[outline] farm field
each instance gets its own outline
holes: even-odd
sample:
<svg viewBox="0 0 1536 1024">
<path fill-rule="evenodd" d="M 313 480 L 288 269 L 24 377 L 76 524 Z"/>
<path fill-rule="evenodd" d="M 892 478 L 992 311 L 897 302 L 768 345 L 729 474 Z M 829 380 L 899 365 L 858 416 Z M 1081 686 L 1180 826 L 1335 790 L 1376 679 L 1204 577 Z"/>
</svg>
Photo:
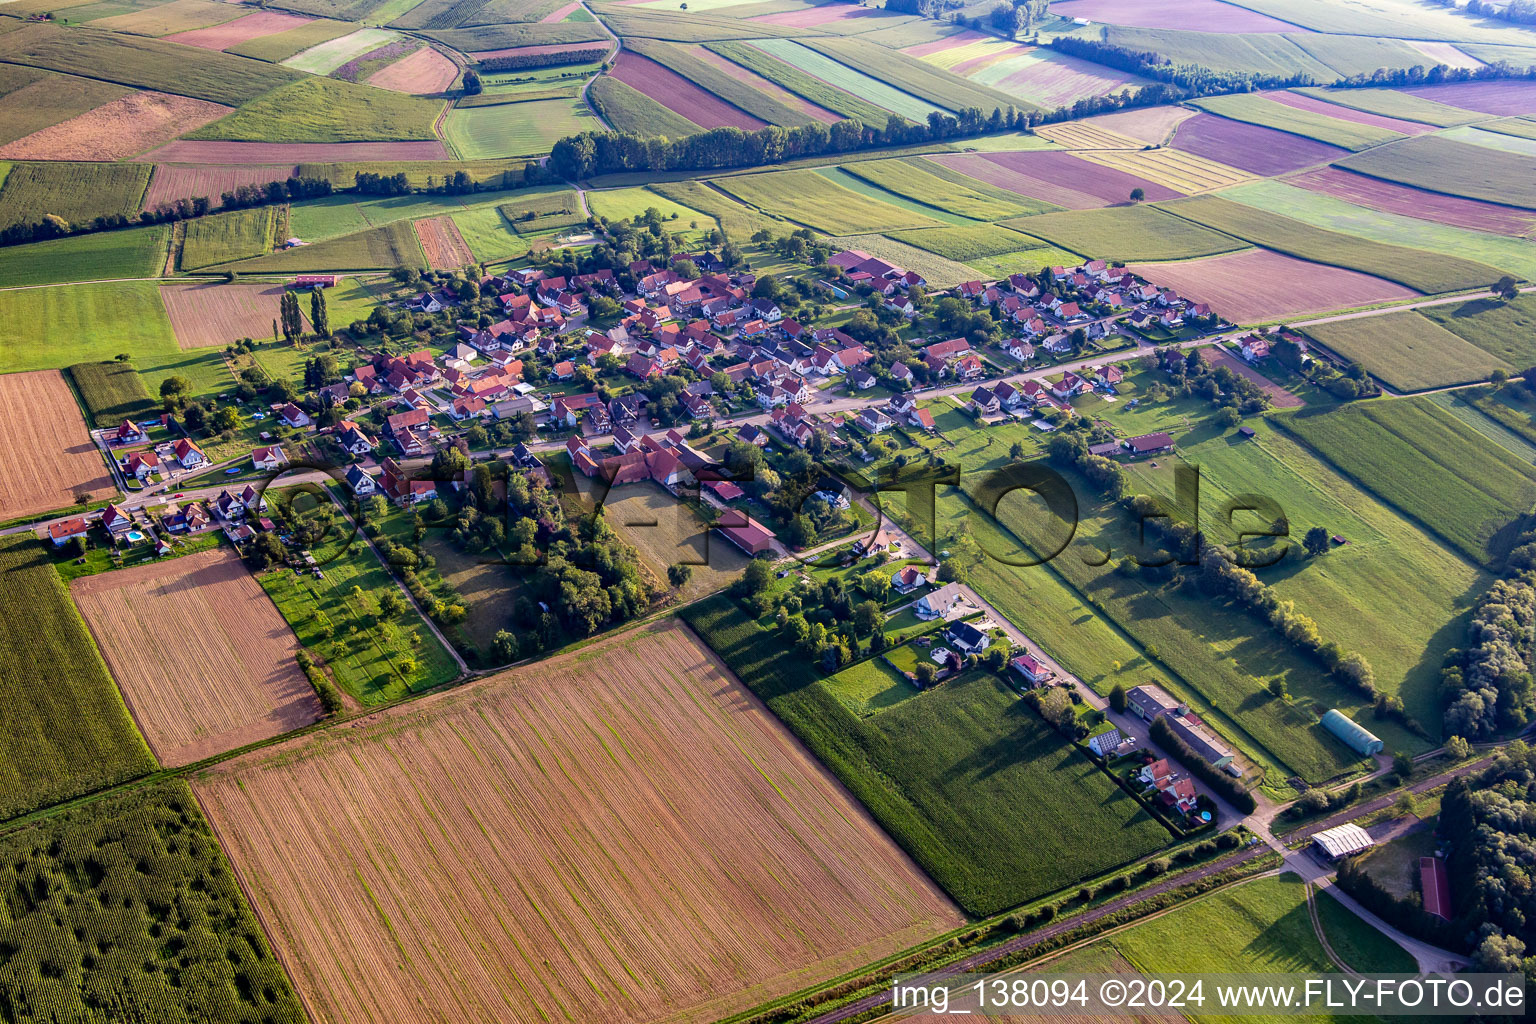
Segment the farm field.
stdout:
<svg viewBox="0 0 1536 1024">
<path fill-rule="evenodd" d="M 973 107 L 988 113 L 994 109 L 1004 111 L 1011 102 L 1018 103 L 1011 95 L 948 73 L 916 58 L 858 36 L 812 36 L 806 38 L 802 45 L 872 78 L 892 84 L 898 88 L 940 108 L 958 111 Z"/>
<path fill-rule="evenodd" d="M 615 130 L 644 137 L 664 136 L 670 138 L 684 138 L 701 130 L 693 122 L 669 109 L 633 87 L 611 76 L 605 75 L 593 81 L 587 92 L 587 97 L 595 113 Z"/>
<path fill-rule="evenodd" d="M 1334 105 L 1401 120 L 1413 121 L 1436 127 L 1449 127 L 1477 120 L 1484 115 L 1421 97 L 1404 90 L 1388 89 L 1331 89 L 1311 87 L 1296 90 L 1303 95 L 1307 95 Z"/>
<path fill-rule="evenodd" d="M 916 122 L 925 122 L 928 115 L 944 108 L 885 82 L 793 40 L 785 39 L 757 39 L 751 41 L 751 45 L 787 63 L 800 71 L 896 114 Z"/>
<path fill-rule="evenodd" d="M 1014 273 L 1035 271 L 1046 266 L 1063 266 L 1075 263 L 1082 258 L 1077 254 L 1059 249 L 1053 246 L 1045 246 L 1001 255 L 976 257 L 965 262 L 973 271 L 973 277 L 978 275 L 984 279 L 1003 280 Z"/>
<path fill-rule="evenodd" d="M 1536 119 L 1528 117 L 1518 117 L 1483 122 L 1477 127 L 1486 132 L 1494 132 L 1512 136 L 1523 139 L 1536 139 Z"/>
<path fill-rule="evenodd" d="M 240 272 L 269 272 L 284 273 L 390 269 L 401 266 L 423 266 L 425 261 L 419 243 L 409 221 L 400 221 L 241 262 L 238 266 Z"/>
<path fill-rule="evenodd" d="M 300 648 L 294 635 L 232 549 L 224 548 L 81 578 L 70 589 L 137 723 L 162 766 L 184 765 L 304 726 L 320 717 L 321 709 L 313 688 L 295 660 Z"/>
<path fill-rule="evenodd" d="M 1140 143 L 1150 145 L 1165 145 L 1182 123 L 1195 115 L 1194 111 L 1183 106 L 1165 105 L 1160 106 L 1135 108 L 1091 117 L 1077 123 L 1106 130 L 1134 138 Z"/>
<path fill-rule="evenodd" d="M 1300 313 L 1328 311 L 1416 297 L 1416 292 L 1393 282 L 1354 271 L 1308 262 L 1264 249 L 1254 249 L 1182 262 L 1132 264 L 1129 269 L 1149 280 L 1209 304 L 1224 317 L 1239 323 L 1260 323 Z"/>
<path fill-rule="evenodd" d="M 380 593 L 399 588 L 384 566 L 338 516 L 324 543 L 312 550 L 325 575 L 322 580 L 281 567 L 264 573 L 257 579 L 305 648 L 330 669 L 336 683 L 366 706 L 392 700 L 444 683 L 457 675 L 457 665 L 411 607 L 395 619 L 384 618 L 377 607 Z M 291 497 L 302 518 L 311 519 L 333 512 L 329 499 L 319 499 L 305 491 Z M 274 492 L 268 492 L 268 501 L 282 500 Z"/>
<path fill-rule="evenodd" d="M 1423 314 L 1446 329 L 1495 357 L 1522 370 L 1536 362 L 1536 296 L 1522 294 L 1510 303 L 1489 299 L 1477 299 L 1424 308 Z"/>
<path fill-rule="evenodd" d="M 1004 222 L 1008 226 L 1029 233 L 1065 249 L 1093 258 L 1127 260 L 1182 260 L 1234 251 L 1248 247 L 1245 241 L 1171 215 L 1158 207 L 1138 205 L 1106 209 L 1047 214 Z"/>
<path fill-rule="evenodd" d="M 1179 124 L 1171 141 L 1171 147 L 1263 176 L 1283 174 L 1348 155 L 1348 150 L 1258 125 L 1216 116 L 1208 113 L 1199 113 Z"/>
<path fill-rule="evenodd" d="M 748 237 L 764 226 L 776 227 L 778 223 L 702 182 L 694 181 L 657 182 L 651 188 L 660 195 L 699 211 L 716 220 L 724 230 L 738 237 Z"/>
<path fill-rule="evenodd" d="M 180 260 L 181 269 L 188 271 L 261 255 L 272 250 L 276 209 L 272 207 L 254 207 L 194 219 L 187 222 Z"/>
<path fill-rule="evenodd" d="M 277 318 L 280 298 L 285 289 L 280 283 L 204 282 L 168 282 L 160 287 L 160 294 L 179 345 L 185 349 L 222 348 L 242 338 L 265 339 L 271 336 L 273 320 Z M 307 301 L 300 306 L 307 311 Z"/>
<path fill-rule="evenodd" d="M 688 564 L 693 572 L 690 581 L 674 594 L 678 603 L 685 603 L 726 587 L 740 575 L 747 562 L 746 556 L 718 533 L 708 530 L 692 509 L 654 483 L 647 482 L 615 489 L 609 493 L 603 507 L 603 516 L 640 554 L 643 561 L 662 589 L 670 589 L 666 575 L 667 566 L 677 563 Z"/>
<path fill-rule="evenodd" d="M 160 273 L 165 263 L 170 229 L 162 225 L 137 229 L 94 233 L 0 248 L 0 280 L 10 287 L 64 283 L 71 281 L 153 277 Z"/>
<path fill-rule="evenodd" d="M 840 119 L 840 115 L 817 105 L 753 71 L 722 56 L 701 45 L 693 45 L 685 51 L 674 49 L 673 53 L 691 57 L 705 67 L 687 68 L 689 77 L 724 98 L 737 103 L 765 120 L 782 124 L 801 124 L 815 121 L 830 124 Z M 733 86 L 714 78 L 706 68 L 740 84 Z M 677 69 L 684 67 L 682 62 L 669 65 Z"/>
<path fill-rule="evenodd" d="M 1290 133 L 1349 150 L 1358 150 L 1401 138 L 1401 133 L 1382 128 L 1344 120 L 1302 109 L 1256 94 L 1235 94 L 1231 95 L 1206 97 L 1192 101 L 1194 105 L 1208 112 L 1232 119 Z"/>
<path fill-rule="evenodd" d="M 75 504 L 75 493 L 88 493 L 92 501 L 117 494 L 117 488 L 98 449 L 91 439 L 64 376 L 56 369 L 0 374 L 0 447 L 11 454 L 0 465 L 0 521 L 8 521 Z"/>
<path fill-rule="evenodd" d="M 284 180 L 294 174 L 296 167 L 292 164 L 251 165 L 243 166 L 165 164 L 156 164 L 143 201 L 144 208 L 150 210 L 182 200 L 206 195 L 217 208 L 224 192 L 231 191 L 240 185 L 257 184 L 263 185 L 276 180 Z"/>
<path fill-rule="evenodd" d="M 241 8 L 203 0 L 171 0 L 150 7 L 124 14 L 94 20 L 93 28 L 157 37 L 223 23 L 240 17 Z"/>
<path fill-rule="evenodd" d="M 564 188 L 532 194 L 521 194 L 513 201 L 497 207 L 519 235 L 528 236 L 546 233 L 584 223 L 586 219 L 580 212 L 580 203 L 574 191 Z"/>
<path fill-rule="evenodd" d="M 1249 180 L 1251 175 L 1193 154 L 1168 148 L 1152 151 L 1137 150 L 1127 151 L 1105 150 L 1083 152 L 1078 154 L 1083 158 L 1151 181 L 1176 191 L 1188 194 L 1212 190 Z"/>
<path fill-rule="evenodd" d="M 813 170 L 796 169 L 727 177 L 712 180 L 712 185 L 742 202 L 796 221 L 831 235 L 845 235 L 875 232 L 902 227 L 939 226 L 937 220 L 903 210 L 893 205 L 870 199 L 840 186 Z"/>
<path fill-rule="evenodd" d="M 1306 333 L 1341 356 L 1359 363 L 1397 391 L 1413 391 L 1486 379 L 1495 370 L 1513 371 L 1511 365 L 1471 344 L 1417 312 L 1407 311 L 1383 316 L 1323 323 L 1306 328 Z"/>
<path fill-rule="evenodd" d="M 475 260 L 484 262 L 508 259 L 521 255 L 529 249 L 527 243 L 518 237 L 497 207 L 481 207 L 449 214 L 459 233 Z"/>
<path fill-rule="evenodd" d="M 0 820 L 152 771 L 157 765 L 129 716 L 85 626 L 50 561 L 35 537 L 24 534 L 0 540 L 0 597 L 8 611 L 0 620 L 0 679 L 6 713 L 0 723 Z"/>
<path fill-rule="evenodd" d="M 1138 76 L 1047 49 L 1014 44 L 1005 59 L 981 61 L 971 68 L 963 64 L 954 69 L 961 75 L 1033 106 L 1048 110 L 1071 106 L 1080 99 L 1105 95 L 1143 86 L 1147 81 Z"/>
<path fill-rule="evenodd" d="M 173 93 L 237 107 L 297 78 L 297 72 L 216 52 L 145 37 L 105 31 L 88 26 L 67 28 L 38 22 L 27 24 L 15 31 L 0 35 L 0 60 L 57 71 L 92 76 L 110 75 L 111 80 L 120 84 Z"/>
<path fill-rule="evenodd" d="M 370 76 L 365 83 L 371 86 L 408 94 L 429 95 L 446 92 L 459 76 L 459 66 L 432 46 L 426 46 Z"/>
<path fill-rule="evenodd" d="M 1071 150 L 1140 149 L 1142 144 L 1138 139 L 1115 132 L 1106 126 L 1094 124 L 1087 121 L 1071 121 L 1061 123 L 1042 125 L 1034 133 Z"/>
<path fill-rule="evenodd" d="M 577 101 L 556 99 L 490 107 L 456 108 L 450 112 L 444 124 L 444 136 L 460 157 L 470 159 L 545 153 L 559 139 L 588 130 L 600 130 L 600 122 Z"/>
<path fill-rule="evenodd" d="M 149 179 L 150 167 L 133 164 L 85 163 L 27 163 L 13 164 L 0 187 L 0 227 L 18 223 L 35 223 L 49 212 L 70 222 L 89 222 L 99 216 L 134 216 L 139 212 Z"/>
<path fill-rule="evenodd" d="M 1304 113 L 1314 114 L 1333 120 L 1341 120 L 1402 135 L 1412 136 L 1433 131 L 1435 127 L 1417 121 L 1392 117 L 1336 104 L 1301 91 L 1276 90 L 1260 94 L 1264 99 L 1293 108 Z"/>
<path fill-rule="evenodd" d="M 1520 237 L 1536 234 L 1536 212 L 1493 203 L 1430 192 L 1334 167 L 1324 167 L 1285 178 L 1285 184 L 1341 199 L 1348 203 L 1410 218 L 1476 231 Z"/>
<path fill-rule="evenodd" d="M 1502 276 L 1497 269 L 1471 259 L 1380 242 L 1318 227 L 1295 219 L 1214 196 L 1199 196 L 1165 206 L 1170 212 L 1286 255 L 1378 276 L 1427 294 L 1488 286 Z"/>
<path fill-rule="evenodd" d="M 852 666 L 826 678 L 822 683 L 854 715 L 865 718 L 919 695 L 920 691 L 882 657 L 877 656 Z"/>
<path fill-rule="evenodd" d="M 1517 154 L 1505 153 L 1435 136 L 1420 136 L 1386 148 L 1355 154 L 1338 162 L 1345 169 L 1403 184 L 1463 197 L 1536 210 L 1536 182 L 1529 173 L 1530 159 Z"/>
<path fill-rule="evenodd" d="M 16 1021 L 100 1019 L 102 1005 L 143 1007 L 157 1020 L 201 1024 L 303 1024 L 307 1018 L 245 897 L 214 833 L 185 782 L 175 780 L 104 798 L 11 832 L 0 838 L 0 869 L 28 894 L 7 914 L 7 999 L 17 1008 Z"/>
<path fill-rule="evenodd" d="M 151 398 L 133 363 L 114 360 L 109 362 L 83 363 L 67 367 L 67 372 L 84 407 L 88 426 L 107 428 L 115 427 L 125 418 L 147 417 L 162 407 Z"/>
<path fill-rule="evenodd" d="M 308 23 L 226 47 L 227 52 L 273 63 L 281 62 L 322 43 L 344 36 L 356 30 L 359 26 L 345 21 L 315 20 Z"/>
<path fill-rule="evenodd" d="M 994 220 L 1050 209 L 1043 204 L 1030 203 L 977 182 L 969 186 L 954 180 L 955 175 L 942 176 L 930 169 L 940 166 L 913 158 L 901 159 L 857 161 L 842 165 L 842 171 L 914 202 L 977 220 Z"/>
<path fill-rule="evenodd" d="M 868 234 L 837 236 L 830 241 L 842 249 L 858 249 L 921 274 L 933 288 L 946 288 L 976 278 L 976 273 L 969 265 L 952 260 L 886 235 Z M 1032 259 L 1041 250 L 1030 250 L 1026 254 Z"/>
<path fill-rule="evenodd" d="M 158 164 L 209 164 L 326 165 L 376 161 L 392 163 L 450 159 L 441 141 L 304 143 L 177 140 L 135 159 Z"/>
<path fill-rule="evenodd" d="M 162 37 L 170 41 L 206 49 L 225 51 L 242 44 L 312 23 L 312 18 L 275 11 L 259 11 L 211 27 L 188 30 Z"/>
<path fill-rule="evenodd" d="M 1536 107 L 1536 84 L 1526 81 L 1516 80 L 1502 81 L 1496 80 L 1413 87 L 1402 90 L 1409 95 L 1479 113 L 1505 116 L 1530 114 Z"/>
<path fill-rule="evenodd" d="M 1179 460 L 1200 466 L 1202 474 L 1202 509 L 1218 510 L 1239 494 L 1264 494 L 1282 507 L 1290 525 L 1289 555 L 1275 567 L 1256 570 L 1259 577 L 1317 622 L 1324 635 L 1346 649 L 1364 652 L 1374 670 L 1376 687 L 1403 700 L 1407 711 L 1434 733 L 1440 718 L 1439 689 L 1440 652 L 1456 646 L 1465 629 L 1466 597 L 1487 587 L 1487 577 L 1466 559 L 1412 523 L 1282 431 L 1257 420 L 1258 437 L 1234 444 L 1230 436 L 1199 429 L 1181 438 Z M 1298 539 L 1315 524 L 1349 540 L 1321 557 L 1303 558 Z M 1160 460 L 1158 470 L 1141 463 L 1133 472 L 1134 481 L 1151 493 L 1173 496 L 1172 465 Z M 1325 701 L 1342 697 L 1337 688 L 1291 674 L 1292 699 Z M 1203 524 L 1212 540 L 1234 548 L 1240 541 L 1218 512 Z M 1351 697 L 1344 710 L 1363 715 L 1368 728 L 1378 730 L 1381 725 L 1368 710 L 1352 711 L 1358 698 Z M 1276 550 L 1251 538 L 1243 545 L 1260 554 Z M 1410 593 L 1400 585 L 1404 577 L 1417 580 Z"/>
<path fill-rule="evenodd" d="M 551 1017 L 583 1022 L 676 1013 L 689 1020 L 722 1016 L 878 958 L 962 923 L 960 915 L 765 709 L 679 625 L 650 627 L 605 641 L 600 646 L 388 713 L 378 726 L 243 759 L 205 776 L 197 788 L 306 999 L 332 1017 L 395 1016 L 401 1006 L 457 1020 L 495 1017 L 509 998 Z M 380 972 L 367 987 L 349 983 L 366 964 L 413 965 Z M 528 785 L 548 771 L 559 784 Z"/>
<path fill-rule="evenodd" d="M 9 143 L 129 95 L 129 90 L 122 86 L 74 76 L 55 74 L 29 67 L 6 65 L 0 72 L 0 143 Z"/>
<path fill-rule="evenodd" d="M 453 219 L 447 215 L 414 221 L 413 226 L 419 240 L 428 265 L 431 269 L 457 269 L 475 263 L 474 256 Z"/>
<path fill-rule="evenodd" d="M 649 58 L 626 52 L 619 55 L 608 73 L 617 80 L 639 91 L 668 109 L 703 128 L 735 127 L 750 131 L 765 126 L 764 121 L 702 89 L 676 72 Z"/>
<path fill-rule="evenodd" d="M 378 28 L 362 28 L 345 35 L 325 41 L 282 61 L 283 66 L 315 75 L 328 75 L 349 61 L 400 38 L 398 33 Z"/>
<path fill-rule="evenodd" d="M 683 617 L 825 764 L 835 765 L 842 781 L 963 907 L 976 914 L 992 913 L 1151 852 L 1168 841 L 1168 833 L 1076 750 L 1064 743 L 996 677 L 974 672 L 860 721 L 817 678 L 816 669 L 788 655 L 779 638 L 754 623 L 729 597 L 718 595 L 684 609 Z M 1103 843 L 1083 843 L 1076 836 L 1103 836 Z M 1007 757 L 988 756 L 1006 749 Z"/>
<path fill-rule="evenodd" d="M 667 223 L 669 230 L 676 230 L 679 222 L 685 226 L 695 220 L 706 220 L 707 216 L 700 212 L 643 187 L 588 191 L 587 196 L 588 205 L 593 214 L 613 221 L 626 220 L 635 221 L 643 217 L 648 209 L 655 209 Z"/>
<path fill-rule="evenodd" d="M 938 155 L 926 158 L 996 186 L 1069 209 L 1093 209 L 1130 202 L 1131 191 L 1141 188 L 1148 200 L 1164 200 L 1178 197 L 1183 193 L 1130 173 L 1088 161 L 1064 152 L 1028 152 Z"/>
<path fill-rule="evenodd" d="M 1481 565 L 1501 558 L 1512 542 L 1510 524 L 1536 501 L 1536 471 L 1524 460 L 1494 444 L 1439 405 L 1426 400 L 1405 398 L 1363 407 L 1350 405 L 1324 416 L 1304 412 L 1276 421 L 1339 467 L 1344 472 Z"/>
<path fill-rule="evenodd" d="M 1041 240 L 999 224 L 978 224 L 973 226 L 911 229 L 890 232 L 890 237 L 926 250 L 949 259 L 968 263 L 979 258 L 1018 254 L 1021 261 L 1034 258 L 1026 255 L 1031 250 L 1051 248 Z"/>
<path fill-rule="evenodd" d="M 904 216 L 933 220 L 937 222 L 957 226 L 974 226 L 978 223 L 975 219 L 952 212 L 937 205 L 930 205 L 909 199 L 904 196 L 880 187 L 842 167 L 833 165 L 817 167 L 813 171 L 839 187 L 879 204 L 889 205 L 901 211 Z"/>
<path fill-rule="evenodd" d="M 1208 0 L 1154 0 L 1148 4 L 1129 0 L 1066 0 L 1051 5 L 1051 13 L 1068 18 L 1086 18 L 1093 22 L 1156 28 L 1171 24 L 1199 25 L 1202 31 L 1236 33 L 1297 32 L 1297 25 L 1231 4 Z"/>
<path fill-rule="evenodd" d="M 707 48 L 721 57 L 743 67 L 816 106 L 832 112 L 840 118 L 856 119 L 867 125 L 883 125 L 888 122 L 890 112 L 854 93 L 823 80 L 759 48 L 737 41 L 722 41 L 707 44 Z"/>
<path fill-rule="evenodd" d="M 433 124 L 443 109 L 443 103 L 328 78 L 310 77 L 248 104 L 230 116 L 188 134 L 189 139 L 211 141 L 274 142 L 288 144 L 436 140 Z"/>
<path fill-rule="evenodd" d="M 1493 270 L 1494 277 L 1483 277 L 1482 284 L 1492 284 L 1500 272 L 1512 273 L 1516 278 L 1536 280 L 1536 245 L 1529 240 L 1485 233 L 1350 204 L 1345 199 L 1296 188 L 1283 181 L 1258 181 L 1223 191 L 1222 198 L 1371 243 L 1402 247 L 1417 254 L 1426 252 L 1461 261 L 1472 260 Z M 1405 274 L 1403 281 L 1423 290 L 1441 283 L 1432 277 L 1409 280 Z M 1473 287 L 1477 279 L 1470 270 L 1455 287 Z M 1361 264 L 1358 269 L 1379 269 Z"/>
<path fill-rule="evenodd" d="M 1524 122 L 1516 120 L 1506 123 L 1517 130 L 1503 132 L 1486 130 L 1481 126 L 1462 126 L 1441 132 L 1439 137 L 1480 147 L 1530 157 L 1536 154 L 1536 137 L 1523 133 L 1518 129 L 1528 124 L 1536 132 L 1536 122 Z"/>
</svg>

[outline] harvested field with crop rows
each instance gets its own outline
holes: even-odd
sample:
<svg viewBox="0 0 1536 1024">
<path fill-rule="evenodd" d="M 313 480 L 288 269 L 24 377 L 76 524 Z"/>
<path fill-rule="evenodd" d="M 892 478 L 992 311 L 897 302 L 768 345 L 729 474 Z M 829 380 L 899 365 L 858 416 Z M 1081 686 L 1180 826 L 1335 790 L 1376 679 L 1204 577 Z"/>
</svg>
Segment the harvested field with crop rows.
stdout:
<svg viewBox="0 0 1536 1024">
<path fill-rule="evenodd" d="M 177 140 L 143 155 L 138 160 L 159 163 L 211 164 L 268 164 L 337 163 L 381 161 L 447 160 L 449 155 L 440 141 L 306 143 Z"/>
<path fill-rule="evenodd" d="M 1524 237 L 1536 231 L 1536 213 L 1498 204 L 1434 193 L 1334 167 L 1326 167 L 1285 178 L 1288 184 L 1339 198 L 1351 203 L 1382 211 L 1479 231 Z"/>
<path fill-rule="evenodd" d="M 1234 253 L 1181 262 L 1132 265 L 1129 269 L 1149 280 L 1210 305 L 1235 322 L 1263 322 L 1299 313 L 1325 311 L 1417 296 L 1415 291 L 1371 275 L 1307 262 L 1263 249 L 1252 249 Z"/>
<path fill-rule="evenodd" d="M 413 225 L 429 267 L 433 269 L 459 269 L 475 262 L 473 254 L 463 238 L 453 220 L 447 215 L 416 220 Z"/>
<path fill-rule="evenodd" d="M 76 492 L 86 492 L 94 500 L 116 494 L 116 487 L 100 453 L 91 438 L 63 374 L 54 369 L 0 375 L 0 449 L 9 454 L 0 464 L 0 520 L 19 518 L 73 504 Z"/>
<path fill-rule="evenodd" d="M 183 349 L 222 347 L 242 338 L 266 339 L 270 337 L 284 287 L 280 284 L 199 281 L 170 283 L 161 286 L 160 293 L 179 345 Z"/>
<path fill-rule="evenodd" d="M 938 155 L 928 158 L 993 185 L 1070 209 L 1092 209 L 1129 202 L 1132 191 L 1141 188 L 1148 200 L 1171 199 L 1184 194 L 1131 173 L 1083 160 L 1066 152 L 1031 152 Z"/>
<path fill-rule="evenodd" d="M 1263 93 L 1264 98 L 1300 110 L 1406 135 L 1422 134 L 1435 130 L 1432 126 L 1423 123 L 1345 107 L 1302 93 L 1281 90 Z"/>
<path fill-rule="evenodd" d="M 1145 179 L 1187 194 L 1222 188 L 1252 178 L 1247 173 L 1197 155 L 1170 148 L 1153 150 L 1114 150 L 1081 152 L 1077 156 Z"/>
<path fill-rule="evenodd" d="M 314 690 L 295 660 L 300 648 L 290 629 L 232 548 L 222 548 L 81 578 L 70 589 L 138 725 L 162 766 L 184 765 L 298 728 L 316 720 L 322 712 Z"/>
<path fill-rule="evenodd" d="M 714 1020 L 960 925 L 962 917 L 835 781 L 684 627 L 672 621 L 390 712 L 369 724 L 227 763 L 196 785 L 301 992 L 320 1017 L 338 1020 L 395 1019 L 404 1014 L 462 1020 L 498 1019 L 514 1004 L 546 1020 Z"/>
<path fill-rule="evenodd" d="M 258 184 L 284 180 L 296 172 L 295 164 L 275 164 L 240 166 L 159 164 L 155 168 L 143 201 L 144 208 L 149 210 L 184 199 L 205 196 L 217 207 L 223 193 L 241 185 Z"/>
<path fill-rule="evenodd" d="M 1171 145 L 1176 148 L 1259 175 L 1277 175 L 1328 162 L 1346 155 L 1347 150 L 1285 132 L 1201 112 L 1182 122 L 1176 130 Z"/>
<path fill-rule="evenodd" d="M 1157 106 L 1136 108 L 1092 117 L 1078 123 L 1101 127 L 1113 132 L 1134 138 L 1141 144 L 1165 145 L 1179 125 L 1195 115 L 1194 111 L 1181 106 Z"/>
<path fill-rule="evenodd" d="M 459 66 L 432 46 L 426 46 L 374 74 L 366 80 L 368 85 L 393 91 L 421 95 L 429 95 L 444 92 L 452 85 L 459 73 Z"/>
<path fill-rule="evenodd" d="M 1453 83 L 1404 89 L 1405 94 L 1471 111 L 1505 116 L 1527 114 L 1536 109 L 1536 83 L 1519 80 L 1495 80 L 1489 81 Z"/>
<path fill-rule="evenodd" d="M 206 49 L 223 51 L 262 37 L 279 33 L 310 23 L 314 20 L 307 17 L 274 11 L 260 11 L 219 25 L 187 31 L 163 37 L 170 41 Z"/>
</svg>

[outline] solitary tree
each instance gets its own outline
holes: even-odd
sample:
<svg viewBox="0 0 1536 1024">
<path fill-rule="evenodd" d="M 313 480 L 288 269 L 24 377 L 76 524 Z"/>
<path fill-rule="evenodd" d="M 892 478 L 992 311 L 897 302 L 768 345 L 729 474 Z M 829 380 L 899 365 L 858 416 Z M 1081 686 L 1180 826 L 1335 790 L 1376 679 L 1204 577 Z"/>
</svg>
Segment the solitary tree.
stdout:
<svg viewBox="0 0 1536 1024">
<path fill-rule="evenodd" d="M 326 299 L 322 289 L 316 287 L 311 294 L 311 322 L 318 337 L 329 338 L 331 334 L 328 324 L 328 315 Z"/>
<path fill-rule="evenodd" d="M 1145 198 L 1145 189 L 1138 187 L 1132 190 L 1130 194 L 1130 200 L 1134 203 L 1141 203 Z"/>
<path fill-rule="evenodd" d="M 693 567 L 687 564 L 676 563 L 669 566 L 667 570 L 667 577 L 670 584 L 675 588 L 684 587 L 690 580 L 693 574 Z"/>
<path fill-rule="evenodd" d="M 1512 276 L 1506 275 L 1499 279 L 1493 287 L 1494 294 L 1505 301 L 1513 301 L 1519 293 L 1516 281 Z"/>
<path fill-rule="evenodd" d="M 1308 530 L 1303 539 L 1303 546 L 1310 556 L 1317 556 L 1327 551 L 1329 547 L 1330 537 L 1327 530 L 1320 526 L 1314 526 Z"/>
<path fill-rule="evenodd" d="M 1109 695 L 1109 702 L 1112 708 L 1117 712 L 1122 713 L 1126 711 L 1128 703 L 1127 692 L 1123 684 L 1117 682 L 1113 687 Z"/>
</svg>

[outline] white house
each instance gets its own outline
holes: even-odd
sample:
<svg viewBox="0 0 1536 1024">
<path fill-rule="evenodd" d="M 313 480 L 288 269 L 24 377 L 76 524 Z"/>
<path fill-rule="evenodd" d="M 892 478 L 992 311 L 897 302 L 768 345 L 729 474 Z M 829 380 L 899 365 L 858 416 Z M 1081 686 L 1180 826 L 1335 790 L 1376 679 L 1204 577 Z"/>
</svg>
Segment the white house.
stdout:
<svg viewBox="0 0 1536 1024">
<path fill-rule="evenodd" d="M 253 465 L 256 470 L 275 470 L 287 464 L 288 460 L 285 454 L 279 445 L 253 449 L 252 458 Z"/>
<path fill-rule="evenodd" d="M 919 619 L 930 620 L 946 616 L 960 604 L 963 598 L 959 582 L 952 582 L 929 593 L 918 599 L 913 606 L 914 613 Z"/>
</svg>

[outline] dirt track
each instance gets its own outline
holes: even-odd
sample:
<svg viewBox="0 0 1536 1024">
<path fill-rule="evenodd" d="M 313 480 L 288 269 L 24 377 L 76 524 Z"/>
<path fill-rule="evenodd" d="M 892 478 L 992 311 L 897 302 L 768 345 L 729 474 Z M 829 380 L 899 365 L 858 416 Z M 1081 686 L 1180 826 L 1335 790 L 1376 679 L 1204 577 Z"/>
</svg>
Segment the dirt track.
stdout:
<svg viewBox="0 0 1536 1024">
<path fill-rule="evenodd" d="M 320 1020 L 701 1021 L 719 1017 L 855 967 L 960 924 L 960 914 L 782 725 L 678 624 L 669 621 L 548 661 L 224 764 L 195 784 L 300 991 Z"/>
<path fill-rule="evenodd" d="M 82 578 L 71 587 L 72 594 L 150 747 L 163 765 L 177 767 L 309 724 L 322 713 L 313 689 L 294 659 L 300 645 L 265 593 L 231 549 L 219 549 Z"/>
</svg>

